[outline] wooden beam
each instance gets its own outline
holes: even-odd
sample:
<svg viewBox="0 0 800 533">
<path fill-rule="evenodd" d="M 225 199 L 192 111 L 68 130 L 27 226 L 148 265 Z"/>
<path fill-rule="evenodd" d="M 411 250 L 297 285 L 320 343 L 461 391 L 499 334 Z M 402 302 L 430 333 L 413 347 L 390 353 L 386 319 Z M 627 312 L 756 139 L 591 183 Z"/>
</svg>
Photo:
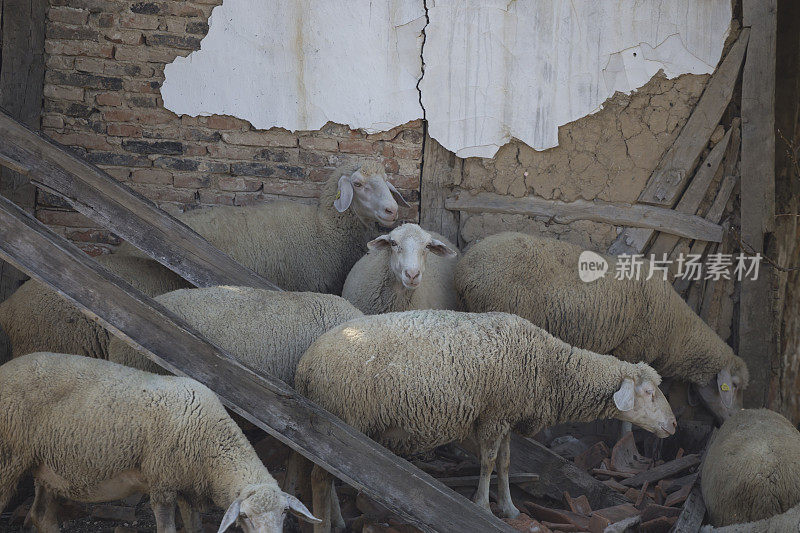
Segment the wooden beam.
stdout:
<svg viewBox="0 0 800 533">
<path fill-rule="evenodd" d="M 706 509 L 702 496 L 701 488 L 698 484 L 693 488 L 683 506 L 681 513 L 672 528 L 670 533 L 699 533 Z"/>
<path fill-rule="evenodd" d="M 449 477 L 435 478 L 441 483 L 449 487 L 466 487 L 477 486 L 480 478 L 480 476 L 459 476 L 457 477 Z M 509 484 L 523 484 L 538 481 L 540 475 L 531 473 L 523 473 L 513 474 L 509 474 Z M 496 474 L 492 474 L 490 480 L 490 484 L 495 485 L 497 484 L 497 478 Z"/>
<path fill-rule="evenodd" d="M 774 227 L 775 183 L 775 83 L 777 12 L 777 0 L 743 0 L 744 26 L 751 28 L 751 37 L 742 77 L 741 227 L 741 239 L 757 252 L 766 253 L 765 237 Z M 775 340 L 777 336 L 772 289 L 773 271 L 762 267 L 757 280 L 746 279 L 741 282 L 739 334 L 739 354 L 746 362 L 750 371 L 750 384 L 744 392 L 745 407 L 761 407 L 767 405 L 771 368 L 777 348 Z"/>
<path fill-rule="evenodd" d="M 663 157 L 654 171 L 639 198 L 640 202 L 669 207 L 675 204 L 690 174 L 695 167 L 702 152 L 720 121 L 725 110 L 730 102 L 738 78 L 749 37 L 749 30 L 745 27 L 725 58 L 710 78 L 694 110 L 674 143 Z"/>
<path fill-rule="evenodd" d="M 700 217 L 684 214 L 668 209 L 647 205 L 578 200 L 571 202 L 564 202 L 534 197 L 516 198 L 489 193 L 479 193 L 473 196 L 466 193 L 458 193 L 446 200 L 445 206 L 449 209 L 470 212 L 480 212 L 518 214 L 533 216 L 547 217 L 555 222 L 564 224 L 579 220 L 588 220 L 621 226 L 631 226 L 656 230 L 694 239 L 717 242 L 722 238 L 722 228 Z"/>
<path fill-rule="evenodd" d="M 421 176 L 420 225 L 425 229 L 437 232 L 458 246 L 459 213 L 448 211 L 445 206 L 445 199 L 454 186 L 460 183 L 463 160 L 443 147 L 434 139 L 428 135 L 426 127 Z"/>
<path fill-rule="evenodd" d="M 18 120 L 35 129 L 39 129 L 45 71 L 44 52 L 46 11 L 50 3 L 46 0 L 0 0 L 0 50 L 0 107 L 6 108 Z M 0 168 L 0 194 L 32 213 L 35 206 L 35 187 L 23 176 L 19 174 L 19 168 Z M 0 303 L 17 289 L 26 276 L 7 263 L 0 261 Z"/>
<path fill-rule="evenodd" d="M 535 441 L 512 434 L 511 443 L 510 471 L 514 473 L 534 472 L 539 474 L 539 481 L 528 483 L 529 491 L 542 496 L 546 496 L 556 501 L 562 502 L 564 491 L 573 496 L 586 495 L 592 508 L 599 509 L 631 502 L 621 495 L 562 457 Z"/>
<path fill-rule="evenodd" d="M 664 478 L 673 476 L 699 464 L 701 460 L 699 456 L 695 454 L 691 454 L 668 462 L 645 471 L 627 479 L 622 480 L 620 483 L 625 486 L 633 487 L 640 486 L 647 482 L 652 484 L 659 481 Z"/>
<path fill-rule="evenodd" d="M 740 135 L 737 119 L 722 139 L 716 144 L 707 157 L 701 164 L 675 208 L 677 212 L 695 215 L 697 211 L 707 194 L 709 187 L 720 169 L 724 156 L 730 153 L 728 148 L 734 146 L 738 155 Z M 655 239 L 648 250 L 648 254 L 654 254 L 656 258 L 661 258 L 664 254 L 668 255 L 678 243 L 680 238 L 674 235 L 660 233 Z M 650 234 L 640 240 L 646 242 L 650 240 Z"/>
<path fill-rule="evenodd" d="M 425 531 L 452 532 L 514 531 L 509 526 L 379 445 L 311 402 L 277 379 L 251 371 L 205 339 L 185 322 L 102 267 L 67 240 L 57 235 L 15 205 L 0 196 L 0 255 L 60 294 L 135 348 L 144 350 L 149 357 L 172 373 L 191 377 L 211 388 L 229 408 L 319 465 Z"/>
<path fill-rule="evenodd" d="M 187 226 L 158 208 L 155 204 L 89 163 L 74 156 L 53 141 L 34 132 L 4 113 L 0 113 L 0 164 L 28 169 L 27 177 L 37 186 L 65 198 L 75 209 L 136 246 L 153 258 L 199 287 L 229 284 L 279 290 L 279 288 L 238 263 L 214 247 Z"/>
</svg>

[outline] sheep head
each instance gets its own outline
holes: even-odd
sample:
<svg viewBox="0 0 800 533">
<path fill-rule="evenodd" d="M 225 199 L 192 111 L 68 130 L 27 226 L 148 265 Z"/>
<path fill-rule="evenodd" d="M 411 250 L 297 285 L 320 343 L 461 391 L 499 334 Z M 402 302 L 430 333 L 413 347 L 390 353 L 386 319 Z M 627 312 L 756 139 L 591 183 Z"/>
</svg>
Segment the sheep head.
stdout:
<svg viewBox="0 0 800 533">
<path fill-rule="evenodd" d="M 282 533 L 285 515 L 287 510 L 303 520 L 313 523 L 320 523 L 321 521 L 313 516 L 309 510 L 295 497 L 279 490 L 275 484 L 263 484 L 259 485 L 251 485 L 245 488 L 240 495 L 227 509 L 217 533 L 224 533 L 229 527 L 238 522 L 244 533 Z"/>
<path fill-rule="evenodd" d="M 391 226 L 397 221 L 398 213 L 398 203 L 405 207 L 409 206 L 397 189 L 389 182 L 384 170 L 379 164 L 373 162 L 362 165 L 360 169 L 350 174 L 345 174 L 338 179 L 338 189 L 334 203 L 334 207 L 341 213 L 352 207 L 355 214 L 362 222 L 367 223 L 377 222 L 385 226 Z"/>
<path fill-rule="evenodd" d="M 664 438 L 674 434 L 677 425 L 675 417 L 666 398 L 658 386 L 660 380 L 655 371 L 647 367 L 650 372 L 640 372 L 633 376 L 624 376 L 621 381 L 620 387 L 613 395 L 614 404 L 618 410 L 617 418 L 631 423 L 653 433 L 660 438 Z"/>
<path fill-rule="evenodd" d="M 410 290 L 416 289 L 422 281 L 426 266 L 428 254 L 432 253 L 442 257 L 455 257 L 457 252 L 416 224 L 408 223 L 397 227 L 388 234 L 382 235 L 366 244 L 370 250 L 381 249 L 389 249 L 390 253 L 389 265 L 397 280 L 406 288 Z"/>
<path fill-rule="evenodd" d="M 690 393 L 695 392 L 701 401 L 717 420 L 721 424 L 742 407 L 742 393 L 748 383 L 749 375 L 745 362 L 736 356 L 734 362 L 720 370 L 709 382 L 702 386 L 690 385 Z M 693 402 L 690 397 L 690 405 L 698 402 Z"/>
</svg>

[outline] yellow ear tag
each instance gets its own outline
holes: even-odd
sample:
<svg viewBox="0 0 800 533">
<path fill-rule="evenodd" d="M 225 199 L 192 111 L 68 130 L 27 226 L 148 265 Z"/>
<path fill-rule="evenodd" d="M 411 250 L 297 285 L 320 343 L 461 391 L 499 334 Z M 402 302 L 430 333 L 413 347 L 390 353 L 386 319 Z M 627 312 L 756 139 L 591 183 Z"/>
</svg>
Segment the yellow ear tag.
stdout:
<svg viewBox="0 0 800 533">
<path fill-rule="evenodd" d="M 337 191 L 336 199 L 340 199 L 341 195 L 341 191 Z"/>
<path fill-rule="evenodd" d="M 721 390 L 726 392 L 730 391 L 730 388 L 728 384 L 727 383 L 723 383 L 720 387 Z"/>
</svg>

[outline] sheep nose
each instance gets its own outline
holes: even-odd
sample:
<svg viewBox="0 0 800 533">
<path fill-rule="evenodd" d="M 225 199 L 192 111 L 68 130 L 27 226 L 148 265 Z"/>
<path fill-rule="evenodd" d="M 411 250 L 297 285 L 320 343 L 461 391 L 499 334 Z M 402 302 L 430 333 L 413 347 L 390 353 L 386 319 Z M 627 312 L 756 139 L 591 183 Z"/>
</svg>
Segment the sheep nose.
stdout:
<svg viewBox="0 0 800 533">
<path fill-rule="evenodd" d="M 385 213 L 390 217 L 393 219 L 397 217 L 397 208 L 395 207 L 389 207 L 385 208 Z"/>
<path fill-rule="evenodd" d="M 414 281 L 420 276 L 420 272 L 419 270 L 415 270 L 407 269 L 406 271 L 405 269 L 405 274 L 410 281 Z"/>
</svg>

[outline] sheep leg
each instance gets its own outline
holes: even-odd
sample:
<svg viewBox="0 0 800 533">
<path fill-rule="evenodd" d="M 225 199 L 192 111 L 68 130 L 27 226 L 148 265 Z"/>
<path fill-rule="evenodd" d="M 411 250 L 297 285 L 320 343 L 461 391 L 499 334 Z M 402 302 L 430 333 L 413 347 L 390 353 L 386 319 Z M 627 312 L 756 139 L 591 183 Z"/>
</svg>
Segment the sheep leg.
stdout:
<svg viewBox="0 0 800 533">
<path fill-rule="evenodd" d="M 499 449 L 496 466 L 498 478 L 498 503 L 500 510 L 500 516 L 506 518 L 515 518 L 520 514 L 519 510 L 514 506 L 511 496 L 509 481 L 510 453 L 510 431 L 508 431 L 502 439 Z"/>
<path fill-rule="evenodd" d="M 167 492 L 151 492 L 150 496 L 151 502 L 151 507 L 154 513 L 157 533 L 177 533 L 175 522 L 175 512 L 176 494 Z"/>
<path fill-rule="evenodd" d="M 480 458 L 481 466 L 478 487 L 473 497 L 473 502 L 491 512 L 489 501 L 490 480 L 497 458 L 500 445 L 503 437 L 503 433 L 489 437 L 485 437 L 479 433 L 478 439 L 480 446 Z"/>
<path fill-rule="evenodd" d="M 202 522 L 199 510 L 195 507 L 187 500 L 179 496 L 178 500 L 178 504 L 183 522 L 183 529 L 184 533 L 200 533 L 202 530 Z"/>
<path fill-rule="evenodd" d="M 622 439 L 626 434 L 631 432 L 632 430 L 632 423 L 628 421 L 621 421 L 620 432 L 619 439 Z"/>
<path fill-rule="evenodd" d="M 43 484 L 36 480 L 35 485 L 35 495 L 34 500 L 26 520 L 26 526 L 29 519 L 36 528 L 39 533 L 60 533 L 58 517 L 58 505 L 56 500 Z"/>
<path fill-rule="evenodd" d="M 331 477 L 331 519 L 332 527 L 337 530 L 345 530 L 346 524 L 343 518 L 334 480 Z"/>
<path fill-rule="evenodd" d="M 313 498 L 313 515 L 323 522 L 314 525 L 313 533 L 330 533 L 331 529 L 331 511 L 330 506 L 332 498 L 331 494 L 332 482 L 332 477 L 324 469 L 317 465 L 315 465 L 312 470 L 311 479 Z"/>
<path fill-rule="evenodd" d="M 5 456 L 10 458 L 6 461 L 0 460 L 0 513 L 4 510 L 10 500 L 16 491 L 19 480 L 27 469 L 25 465 L 15 459 L 9 455 Z M 4 456 L 2 448 L 0 449 L 0 457 Z"/>
</svg>

